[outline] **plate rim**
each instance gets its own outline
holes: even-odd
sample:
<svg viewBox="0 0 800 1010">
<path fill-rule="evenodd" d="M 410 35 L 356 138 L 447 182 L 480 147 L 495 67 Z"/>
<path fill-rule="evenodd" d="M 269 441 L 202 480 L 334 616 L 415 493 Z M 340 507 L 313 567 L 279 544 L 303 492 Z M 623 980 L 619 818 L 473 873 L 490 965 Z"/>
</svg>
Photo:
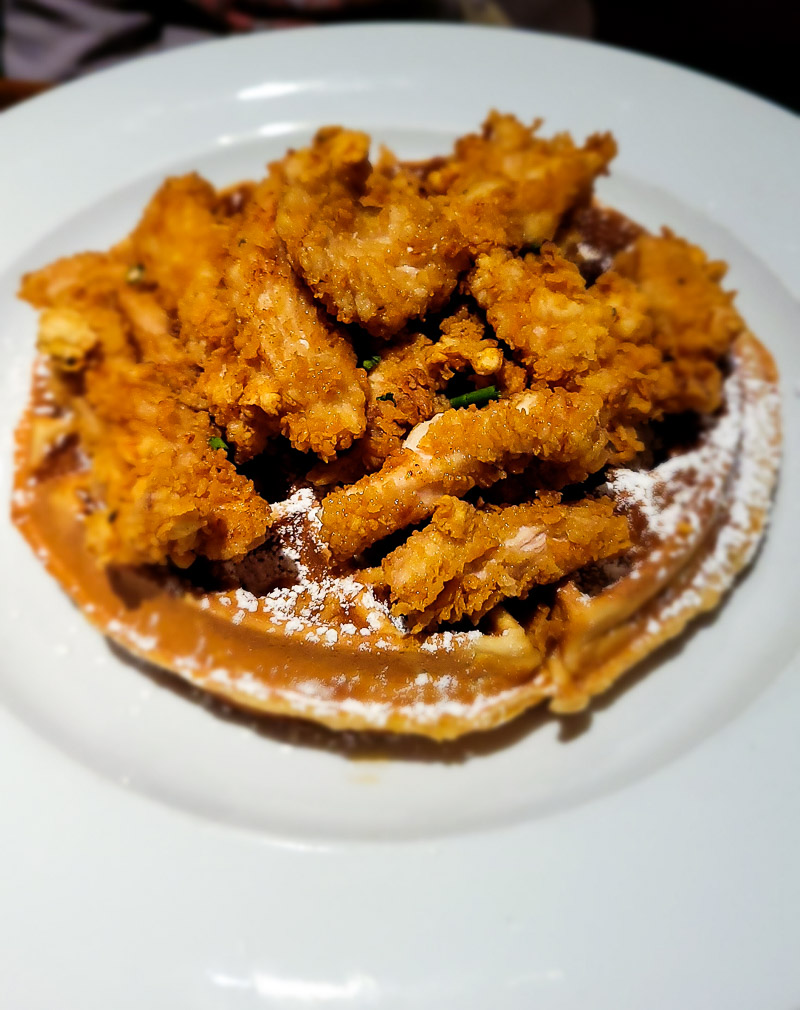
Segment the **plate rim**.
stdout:
<svg viewBox="0 0 800 1010">
<path fill-rule="evenodd" d="M 49 781 L 65 782 L 75 799 L 87 809 L 108 809 L 119 817 L 120 825 L 129 829 L 141 828 L 145 836 L 152 838 L 164 831 L 172 834 L 167 846 L 173 852 L 180 852 L 181 846 L 197 844 L 209 865 L 223 867 L 233 847 L 245 865 L 244 872 L 252 872 L 261 859 L 268 859 L 274 870 L 282 870 L 297 880 L 307 871 L 309 861 L 317 867 L 311 874 L 319 883 L 332 871 L 334 857 L 329 847 L 315 847 L 302 852 L 273 842 L 241 837 L 229 827 L 201 829 L 189 819 L 151 803 L 129 803 L 129 796 L 80 767 L 67 767 L 60 752 L 49 753 L 43 741 L 26 740 L 13 726 L 4 710 L 0 710 L 0 724 L 5 732 L 0 738 L 0 748 L 14 750 L 28 762 L 34 782 L 33 792 L 22 799 L 15 797 L 16 809 L 6 808 L 4 815 L 7 825 L 12 817 L 20 815 L 14 826 L 12 844 L 19 844 L 26 830 L 32 833 L 36 830 L 36 811 L 48 801 Z M 401 853 L 418 872 L 423 873 L 426 861 L 439 872 L 444 872 L 443 852 L 450 858 L 455 858 L 459 866 L 466 867 L 487 857 L 486 845 L 495 845 L 498 853 L 506 853 L 513 860 L 521 860 L 523 848 L 532 845 L 547 849 L 547 836 L 552 835 L 553 827 L 542 829 L 535 824 L 521 824 L 502 829 L 502 838 L 496 842 L 497 834 L 473 836 L 468 839 L 442 838 L 433 847 L 426 843 L 405 840 L 382 843 L 379 847 L 366 842 L 370 872 L 374 880 L 379 880 L 389 861 Z M 800 671 L 800 656 L 796 656 L 756 702 L 750 715 L 745 714 L 747 728 L 737 723 L 722 730 L 719 735 L 725 740 L 713 749 L 730 750 L 731 736 L 738 736 L 751 743 L 774 722 L 765 708 L 783 716 L 776 721 L 784 736 L 779 734 L 756 754 L 755 764 L 779 760 L 780 755 L 800 756 L 800 746 L 784 735 L 792 730 L 789 702 L 800 700 L 800 688 L 789 683 L 788 670 Z M 709 766 L 708 749 L 713 741 L 706 746 L 694 750 L 668 767 L 656 773 L 651 796 L 661 796 L 662 812 L 668 807 L 675 811 L 681 810 L 681 779 L 686 779 L 686 764 L 703 771 L 698 777 L 705 782 L 726 782 L 725 775 L 720 779 L 719 770 Z M 111 76 L 132 73 L 133 62 L 122 67 L 116 67 L 86 77 L 52 93 L 40 96 L 0 117 L 0 142 L 6 130 L 5 116 L 15 117 L 15 123 L 26 123 L 49 114 L 57 95 L 68 104 L 79 101 L 86 86 L 100 87 L 100 83 L 113 81 Z M 558 39 L 557 44 L 586 46 L 659 66 L 667 66 L 671 73 L 686 75 L 740 96 L 744 96 L 792 121 L 792 113 L 780 106 L 714 78 L 650 57 L 609 46 L 530 33 L 540 40 Z M 571 826 L 568 830 L 580 830 L 580 825 L 594 824 L 599 834 L 613 832 L 613 821 L 619 814 L 620 799 L 618 795 L 602 798 L 579 811 L 568 811 L 554 816 L 554 823 Z M 722 800 L 730 801 L 730 793 L 710 798 L 707 809 L 699 810 L 693 802 L 689 804 L 701 823 L 705 823 L 709 838 L 716 837 L 733 817 L 725 805 L 721 809 L 714 805 Z M 135 73 L 144 73 L 140 66 L 145 62 L 152 68 L 158 60 L 161 67 L 178 55 L 222 46 L 254 45 L 253 38 L 212 41 L 175 52 L 154 55 L 135 62 L 139 68 Z M 300 34 L 358 33 L 366 37 L 373 34 L 394 31 L 400 26 L 416 32 L 419 28 L 403 25 L 340 25 L 332 28 L 304 29 Z M 795 813 L 793 822 L 785 809 L 771 808 L 763 802 L 756 805 L 767 826 L 782 827 L 798 832 L 800 821 Z M 424 31 L 432 33 L 468 32 L 476 37 L 483 32 L 500 33 L 516 38 L 527 33 L 503 29 L 488 29 L 471 26 L 426 26 Z M 757 774 L 748 776 L 742 765 L 740 752 L 732 763 L 740 776 L 741 790 L 748 789 L 753 796 L 761 784 Z M 364 854 L 364 844 L 348 841 L 335 858 L 350 862 L 351 868 Z M 352 989 L 350 1002 L 354 1005 L 367 1005 L 375 992 L 368 988 Z M 795 999 L 800 991 L 800 974 L 795 970 L 794 978 L 788 979 L 787 991 L 792 990 Z M 543 982 L 529 979 L 526 992 L 542 995 Z M 244 895 L 244 881 L 237 870 L 235 885 L 236 894 Z M 12 780 L 9 769 L 0 769 L 0 782 L 7 786 Z M 263 998 L 254 983 L 251 1005 L 255 1006 Z M 638 806 L 646 810 L 647 798 L 642 799 L 640 783 L 632 789 L 639 791 Z M 71 839 L 74 846 L 78 840 L 88 842 L 86 834 L 78 832 Z M 136 872 L 142 876 L 150 867 L 137 864 Z M 572 854 L 579 849 L 572 838 L 568 847 Z M 586 1005 L 577 996 L 570 1006 Z M 14 256 L 23 255 L 26 247 L 16 249 Z M 561 998 L 563 994 L 544 996 L 548 1000 Z M 0 236 L 0 262 L 2 258 L 4 242 Z M 111 835 L 119 841 L 122 835 L 115 830 Z M 107 873 L 111 864 L 106 862 L 101 864 Z M 729 871 L 736 864 L 729 859 L 727 864 Z M 451 897 L 454 881 L 448 877 Z M 788 847 L 791 832 L 787 831 L 785 843 Z M 456 901 L 456 910 L 463 910 L 463 905 Z M 800 140 L 800 131 L 796 131 L 795 144 Z M 708 986 L 710 980 L 702 979 L 700 984 Z M 651 811 L 652 821 L 656 822 L 659 818 Z M 800 923 L 795 912 L 795 930 Z M 159 866 L 158 873 L 163 874 L 166 867 Z M 567 1005 L 549 1001 L 546 1005 Z M 387 977 L 392 974 L 386 961 Z M 698 756 L 701 751 L 706 755 L 701 761 Z M 665 880 L 674 879 L 666 871 Z M 159 962 L 159 970 L 165 970 L 165 965 Z M 499 913 L 499 906 L 489 912 Z M 625 795 L 630 797 L 632 790 L 626 790 Z M 509 1002 L 508 1006 L 525 1005 Z M 770 792 L 768 783 L 763 792 Z M 0 208 L 4 200 L 0 193 Z M 186 58 L 201 59 L 199 55 Z M 285 990 L 280 999 L 287 998 Z M 791 292 L 794 285 L 786 285 Z M 703 865 L 701 860 L 694 869 Z M 0 178 L 4 172 L 0 165 Z"/>
</svg>

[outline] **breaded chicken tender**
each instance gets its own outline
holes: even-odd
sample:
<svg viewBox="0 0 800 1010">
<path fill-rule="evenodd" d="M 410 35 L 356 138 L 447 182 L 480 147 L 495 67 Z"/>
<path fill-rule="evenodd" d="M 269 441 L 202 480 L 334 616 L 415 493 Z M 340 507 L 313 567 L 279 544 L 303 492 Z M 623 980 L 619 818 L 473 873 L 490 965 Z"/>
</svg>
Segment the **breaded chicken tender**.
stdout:
<svg viewBox="0 0 800 1010">
<path fill-rule="evenodd" d="M 226 266 L 215 296 L 219 304 L 203 313 L 194 303 L 195 314 L 215 319 L 214 341 L 218 346 L 209 345 L 201 385 L 213 415 L 236 447 L 238 460 L 245 460 L 263 451 L 269 438 L 280 431 L 301 451 L 310 450 L 328 461 L 365 431 L 365 377 L 348 338 L 326 315 L 293 272 L 274 228 L 276 188 L 270 180 L 257 189 L 232 237 Z"/>
<path fill-rule="evenodd" d="M 143 265 L 142 282 L 157 284 L 155 292 L 162 304 L 178 317 L 182 343 L 204 374 L 199 386 L 217 422 L 224 427 L 240 462 L 262 452 L 270 438 L 282 432 L 301 450 L 311 449 L 327 460 L 364 431 L 364 393 L 351 345 L 327 320 L 289 266 L 283 245 L 274 230 L 276 189 L 268 180 L 254 190 L 249 187 L 234 200 L 222 196 L 195 174 L 168 180 L 152 199 L 131 238 L 129 255 Z"/>
<path fill-rule="evenodd" d="M 169 314 L 148 287 L 127 281 L 125 260 L 114 254 L 85 254 L 60 261 L 24 279 L 21 295 L 45 309 L 40 319 L 39 350 L 49 358 L 52 374 L 50 386 L 58 403 L 66 412 L 61 433 L 77 435 L 91 465 L 88 493 L 93 506 L 86 519 L 87 543 L 106 563 L 129 564 L 173 562 L 184 567 L 199 554 L 215 560 L 241 557 L 264 540 L 271 518 L 271 507 L 257 495 L 251 482 L 239 475 L 224 453 L 208 444 L 219 433 L 204 410 L 196 386 L 198 370 L 174 333 Z"/>
<path fill-rule="evenodd" d="M 142 280 L 157 284 L 158 295 L 167 309 L 174 312 L 190 287 L 203 277 L 209 266 L 219 259 L 228 239 L 229 219 L 221 210 L 219 197 L 210 183 L 194 172 L 184 176 L 168 178 L 151 199 L 139 223 L 130 236 L 128 254 L 132 263 L 142 268 Z"/>
<path fill-rule="evenodd" d="M 415 632 L 441 621 L 456 621 L 465 616 L 475 623 L 496 604 L 507 597 L 525 598 L 534 586 L 554 582 L 586 564 L 613 556 L 630 546 L 626 518 L 613 514 L 613 502 L 605 498 L 561 505 L 558 495 L 546 494 L 527 505 L 477 508 L 457 498 L 446 496 L 439 501 L 428 525 L 412 535 L 382 561 L 382 580 L 390 588 L 393 614 L 407 617 L 410 629 Z"/>
<path fill-rule="evenodd" d="M 475 486 L 488 486 L 512 470 L 523 467 L 533 458 L 576 466 L 585 476 L 600 468 L 606 459 L 607 438 L 599 420 L 602 401 L 560 390 L 531 390 L 480 408 L 449 409 L 414 429 L 402 448 L 387 459 L 381 470 L 326 496 L 322 508 L 322 529 L 335 557 L 348 559 L 394 531 L 429 517 L 444 495 L 460 496 Z"/>
<path fill-rule="evenodd" d="M 219 434 L 206 412 L 193 410 L 181 400 L 182 375 L 162 365 L 107 362 L 86 372 L 84 396 L 76 403 L 77 428 L 82 445 L 91 462 L 90 496 L 104 507 L 91 512 L 86 521 L 88 544 L 105 561 L 120 564 L 159 564 L 169 560 L 184 568 L 199 554 L 215 560 L 239 559 L 264 541 L 271 519 L 271 506 L 257 495 L 251 482 L 238 473 L 220 448 L 212 448 L 208 441 Z"/>
<path fill-rule="evenodd" d="M 616 153 L 616 145 L 610 134 L 593 135 L 579 148 L 568 134 L 559 134 L 548 141 L 537 136 L 541 119 L 527 127 L 512 115 L 504 115 L 495 111 L 490 114 L 480 134 L 471 134 L 458 139 L 452 156 L 434 160 L 424 176 L 424 185 L 431 194 L 447 196 L 449 212 L 473 252 L 496 246 L 519 249 L 552 238 L 564 214 L 587 197 L 597 176 L 603 172 Z"/>
<path fill-rule="evenodd" d="M 19 293 L 20 297 L 42 311 L 39 322 L 39 350 L 57 360 L 61 368 L 81 368 L 87 354 L 99 343 L 108 354 L 130 354 L 131 350 L 125 321 L 120 312 L 119 293 L 125 285 L 126 265 L 123 259 L 107 253 L 89 252 L 60 259 L 24 277 Z"/>
<path fill-rule="evenodd" d="M 654 323 L 654 342 L 662 351 L 667 363 L 658 391 L 659 402 L 666 413 L 676 413 L 687 410 L 709 413 L 717 409 L 721 401 L 722 374 L 717 364 L 730 349 L 735 338 L 744 328 L 744 323 L 732 303 L 735 293 L 723 291 L 720 283 L 726 272 L 726 265 L 719 261 L 709 261 L 703 251 L 665 229 L 660 236 L 642 234 L 630 249 L 618 255 L 615 261 L 615 269 L 635 283 L 641 291 Z"/>
<path fill-rule="evenodd" d="M 595 369 L 598 363 L 611 360 L 622 339 L 640 343 L 650 337 L 653 325 L 641 307 L 625 303 L 624 298 L 618 298 L 619 308 L 608 296 L 608 290 L 596 286 L 588 289 L 577 268 L 562 256 L 553 244 L 545 243 L 539 256 L 530 254 L 522 258 L 500 248 L 479 256 L 466 284 L 467 289 L 487 312 L 487 319 L 498 336 L 517 352 L 517 359 L 527 367 L 532 379 L 554 384 L 561 384 Z M 633 285 L 628 284 L 630 297 L 635 298 Z"/>
<path fill-rule="evenodd" d="M 459 274 L 470 262 L 456 227 L 445 214 L 443 200 L 422 195 L 418 179 L 387 155 L 373 168 L 368 161 L 370 138 L 365 134 L 333 127 L 319 131 L 311 147 L 293 153 L 273 168 L 284 182 L 276 222 L 277 232 L 285 242 L 292 265 L 301 273 L 315 294 L 341 322 L 360 324 L 376 337 L 390 337 L 411 321 L 441 307 L 455 288 Z"/>
<path fill-rule="evenodd" d="M 642 447 L 634 428 L 654 412 L 655 389 L 662 376 L 662 354 L 650 343 L 653 327 L 644 299 L 631 282 L 613 273 L 605 273 L 589 288 L 575 265 L 563 257 L 552 243 L 544 243 L 540 255 L 516 256 L 502 248 L 479 256 L 465 286 L 485 310 L 495 333 L 515 351 L 518 359 L 526 368 L 532 382 L 564 387 L 600 397 L 604 405 L 603 416 L 616 450 L 613 460 L 618 463 L 631 459 Z"/>
</svg>

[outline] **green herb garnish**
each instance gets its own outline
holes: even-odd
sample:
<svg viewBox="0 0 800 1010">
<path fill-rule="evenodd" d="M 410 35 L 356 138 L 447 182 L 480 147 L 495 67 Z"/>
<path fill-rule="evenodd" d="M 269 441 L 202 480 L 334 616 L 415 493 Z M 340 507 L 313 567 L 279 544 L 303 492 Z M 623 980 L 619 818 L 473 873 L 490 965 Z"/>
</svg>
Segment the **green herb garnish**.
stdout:
<svg viewBox="0 0 800 1010">
<path fill-rule="evenodd" d="M 377 401 L 389 401 L 395 404 L 395 398 L 393 393 L 387 393 L 377 397 Z"/>
<path fill-rule="evenodd" d="M 362 360 L 359 366 L 367 371 L 369 371 L 376 366 L 377 366 L 381 359 L 379 354 L 377 354 L 372 357 Z"/>
<path fill-rule="evenodd" d="M 227 444 L 221 437 L 215 436 L 208 438 L 208 443 L 209 447 L 216 450 L 221 449 L 227 451 L 229 446 Z"/>
<path fill-rule="evenodd" d="M 499 393 L 494 385 L 492 385 L 453 397 L 449 400 L 451 407 L 456 408 L 464 407 L 473 404 L 481 405 L 491 400 L 499 397 Z"/>
<path fill-rule="evenodd" d="M 130 267 L 126 272 L 125 279 L 128 284 L 135 285 L 139 284 L 144 279 L 145 269 L 142 264 L 137 264 Z"/>
</svg>

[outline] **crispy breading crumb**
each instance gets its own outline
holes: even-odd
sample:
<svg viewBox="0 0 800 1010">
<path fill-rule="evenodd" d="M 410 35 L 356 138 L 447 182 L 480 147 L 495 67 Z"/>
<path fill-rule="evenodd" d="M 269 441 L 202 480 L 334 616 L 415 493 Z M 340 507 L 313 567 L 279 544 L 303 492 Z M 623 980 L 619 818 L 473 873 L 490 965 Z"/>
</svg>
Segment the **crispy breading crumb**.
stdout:
<svg viewBox="0 0 800 1010">
<path fill-rule="evenodd" d="M 579 483 L 608 464 L 626 463 L 642 451 L 648 422 L 687 409 L 710 413 L 720 403 L 721 361 L 743 326 L 720 282 L 725 268 L 673 234 L 639 235 L 591 285 L 552 239 L 567 216 L 583 206 L 617 148 L 609 134 L 594 135 L 580 147 L 565 133 L 546 140 L 513 117 L 493 112 L 480 133 L 460 138 L 450 156 L 419 164 L 402 163 L 386 150 L 371 162 L 369 136 L 334 126 L 319 131 L 312 144 L 272 164 L 263 180 L 221 193 L 195 173 L 166 180 L 150 201 L 133 233 L 107 253 L 84 253 L 55 263 L 24 278 L 21 295 L 42 310 L 38 347 L 48 360 L 53 409 L 37 430 L 37 461 L 68 438 L 77 438 L 89 462 L 86 530 L 91 547 L 107 562 L 189 565 L 196 557 L 236 562 L 262 543 L 276 517 L 240 467 L 253 459 L 263 475 L 290 442 L 301 480 L 333 489 L 321 503 L 321 535 L 337 561 L 350 565 L 365 548 L 410 526 L 432 520 L 388 556 L 383 569 L 398 611 L 424 624 L 461 616 L 479 617 L 495 601 L 541 582 L 610 553 L 625 537 L 604 502 L 473 507 L 459 498 L 514 474 L 514 494 Z M 485 405 L 461 408 L 460 393 L 488 387 Z M 543 530 L 523 545 L 519 531 L 536 525 Z M 594 525 L 596 543 L 571 536 Z"/>
</svg>

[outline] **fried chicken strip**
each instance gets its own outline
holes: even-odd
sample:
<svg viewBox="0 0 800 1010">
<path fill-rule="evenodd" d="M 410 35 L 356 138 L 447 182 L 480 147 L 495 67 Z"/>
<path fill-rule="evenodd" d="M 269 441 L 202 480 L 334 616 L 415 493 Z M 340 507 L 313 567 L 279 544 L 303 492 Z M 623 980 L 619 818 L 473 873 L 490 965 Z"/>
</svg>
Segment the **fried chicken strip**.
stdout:
<svg viewBox="0 0 800 1010">
<path fill-rule="evenodd" d="M 275 232 L 276 186 L 270 181 L 223 195 L 196 174 L 168 180 L 152 199 L 131 238 L 129 255 L 143 264 L 145 282 L 157 283 L 156 295 L 173 316 L 177 313 L 181 342 L 203 373 L 198 389 L 235 447 L 239 462 L 261 453 L 270 438 L 282 431 L 302 451 L 310 449 L 328 460 L 364 431 L 364 382 L 348 340 L 326 319 L 303 284 L 293 274 L 282 243 Z"/>
<path fill-rule="evenodd" d="M 190 288 L 203 283 L 224 256 L 229 234 L 230 220 L 222 211 L 220 198 L 212 185 L 194 172 L 184 176 L 168 178 L 152 197 L 128 242 L 123 246 L 131 262 L 143 268 L 142 279 L 157 284 L 159 298 L 166 309 L 174 313 Z"/>
<path fill-rule="evenodd" d="M 219 433 L 206 412 L 194 410 L 181 400 L 182 374 L 165 365 L 107 361 L 85 373 L 85 394 L 75 401 L 77 428 L 82 446 L 92 462 L 90 496 L 100 507 L 86 517 L 87 542 L 103 561 L 119 564 L 161 564 L 169 560 L 184 568 L 199 554 L 214 560 L 239 559 L 264 541 L 272 517 L 270 505 L 257 495 L 251 482 L 237 472 L 222 450 L 210 447 L 209 440 Z"/>
<path fill-rule="evenodd" d="M 196 316 L 216 319 L 215 340 L 219 345 L 208 350 L 201 384 L 214 417 L 237 447 L 237 459 L 243 461 L 261 452 L 269 438 L 281 430 L 300 451 L 313 450 L 322 460 L 330 460 L 365 431 L 365 373 L 358 368 L 355 353 L 346 335 L 328 319 L 290 267 L 283 244 L 274 230 L 276 189 L 270 179 L 254 193 L 231 240 L 229 256 L 222 281 L 214 296 L 224 304 L 202 309 L 195 304 Z"/>
<path fill-rule="evenodd" d="M 471 134 L 458 139 L 452 156 L 432 162 L 430 170 L 423 173 L 423 182 L 429 193 L 447 197 L 450 214 L 473 252 L 496 246 L 522 248 L 552 238 L 563 216 L 570 208 L 587 199 L 594 181 L 616 154 L 616 145 L 610 134 L 595 134 L 579 148 L 568 134 L 561 133 L 546 141 L 537 135 L 541 119 L 527 127 L 514 117 L 493 111 L 487 119 L 480 134 Z"/>
<path fill-rule="evenodd" d="M 62 436 L 76 434 L 91 463 L 87 492 L 93 506 L 86 518 L 87 542 L 104 562 L 117 564 L 164 563 L 189 564 L 198 553 L 213 559 L 239 558 L 263 541 L 271 519 L 271 507 L 256 494 L 251 482 L 240 476 L 221 450 L 210 448 L 209 439 L 218 435 L 195 390 L 198 371 L 173 332 L 169 315 L 150 288 L 125 282 L 126 261 L 115 252 L 83 254 L 60 261 L 24 279 L 22 295 L 43 308 L 38 341 L 40 351 L 50 359 L 50 388 L 64 415 L 59 421 Z"/>
<path fill-rule="evenodd" d="M 733 305 L 734 292 L 725 292 L 720 283 L 726 272 L 726 265 L 720 261 L 709 261 L 702 250 L 665 229 L 660 236 L 641 235 L 630 249 L 618 255 L 615 261 L 615 270 L 632 280 L 642 292 L 654 322 L 654 342 L 662 351 L 667 363 L 657 394 L 664 411 L 670 414 L 692 409 L 702 413 L 713 413 L 721 404 L 722 376 L 718 363 L 730 349 L 735 338 L 744 328 L 744 323 Z"/>
<path fill-rule="evenodd" d="M 382 563 L 382 578 L 391 591 L 393 613 L 408 617 L 410 630 L 416 632 L 440 621 L 456 621 L 466 615 L 474 624 L 495 605 L 507 597 L 525 598 L 533 586 L 552 583 L 586 564 L 613 556 L 630 546 L 626 519 L 613 513 L 613 503 L 606 498 L 561 505 L 558 495 L 548 494 L 527 505 L 477 508 L 457 498 L 445 497 L 439 501 L 427 527 L 411 534 L 407 541 L 388 555 Z"/>
<path fill-rule="evenodd" d="M 544 243 L 540 255 L 515 256 L 502 248 L 479 256 L 465 286 L 483 308 L 498 337 L 511 346 L 533 381 L 583 391 L 588 395 L 601 397 L 604 404 L 603 423 L 608 425 L 616 451 L 614 462 L 628 462 L 642 447 L 635 427 L 660 411 L 655 406 L 655 390 L 663 375 L 662 353 L 651 345 L 652 325 L 644 299 L 631 282 L 609 271 L 588 288 L 577 267 L 562 256 L 552 243 Z"/>
<path fill-rule="evenodd" d="M 276 222 L 277 231 L 286 244 L 290 260 L 331 313 L 344 323 L 359 323 L 375 336 L 390 337 L 412 320 L 442 306 L 455 287 L 459 272 L 468 265 L 468 256 L 455 225 L 445 216 L 443 200 L 422 195 L 417 177 L 400 167 L 387 152 L 374 168 L 368 159 L 370 141 L 368 135 L 330 126 L 318 132 L 310 148 L 294 152 L 272 169 L 284 181 Z"/>
<path fill-rule="evenodd" d="M 531 390 L 478 408 L 447 410 L 414 429 L 400 450 L 388 457 L 381 470 L 326 496 L 322 508 L 322 529 L 336 558 L 347 559 L 392 532 L 427 518 L 444 495 L 460 496 L 473 487 L 490 485 L 516 467 L 523 467 L 532 457 L 576 466 L 584 477 L 602 466 L 606 456 L 607 435 L 599 423 L 601 400 L 560 390 Z"/>
</svg>

